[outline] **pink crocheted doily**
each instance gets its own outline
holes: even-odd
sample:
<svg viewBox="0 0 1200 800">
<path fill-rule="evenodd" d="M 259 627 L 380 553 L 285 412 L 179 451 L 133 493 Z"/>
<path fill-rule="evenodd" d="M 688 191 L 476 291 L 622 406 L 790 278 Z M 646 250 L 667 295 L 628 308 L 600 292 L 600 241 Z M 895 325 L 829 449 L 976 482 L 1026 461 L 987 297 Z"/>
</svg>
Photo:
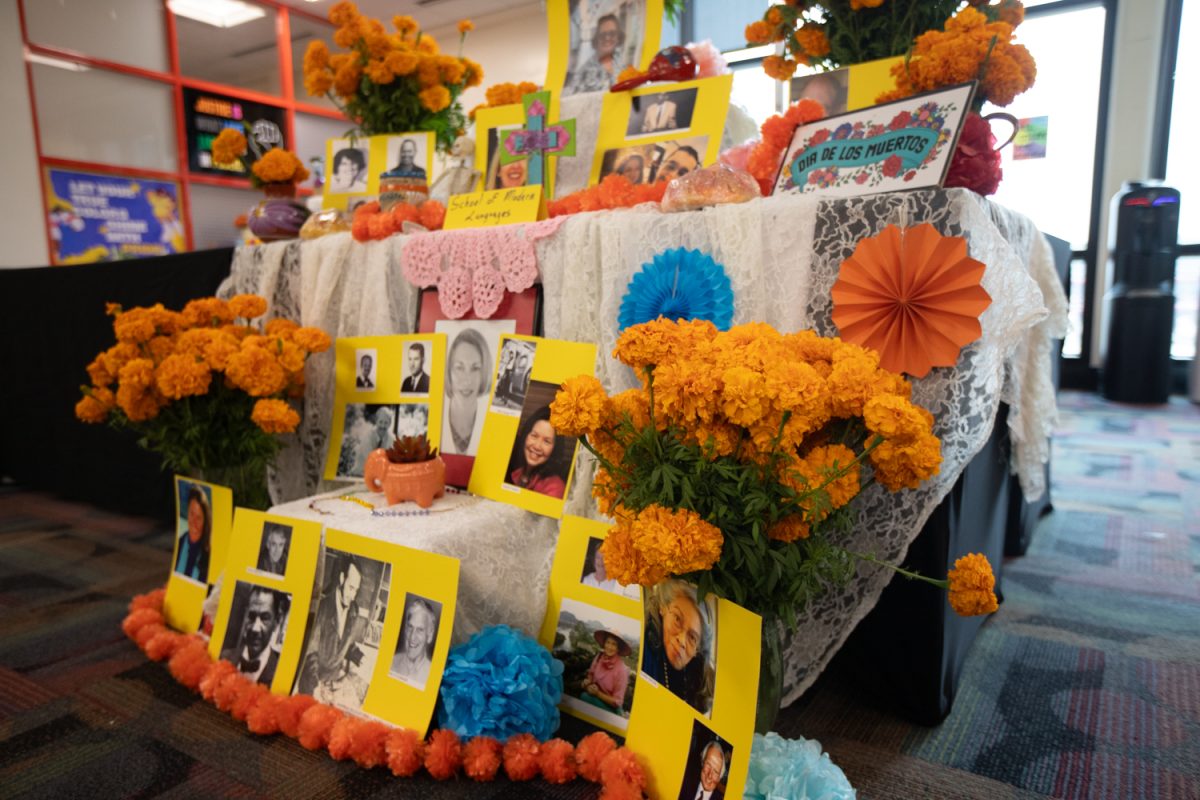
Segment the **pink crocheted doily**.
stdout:
<svg viewBox="0 0 1200 800">
<path fill-rule="evenodd" d="M 553 234 L 567 218 L 561 217 L 523 225 L 509 225 L 491 228 L 456 230 L 418 234 L 406 237 L 401 254 L 402 274 L 412 283 L 422 288 L 436 286 L 442 311 L 448 318 L 459 319 L 470 309 L 480 318 L 490 318 L 504 299 L 504 291 L 519 292 L 531 287 L 539 278 L 536 250 L 536 241 Z"/>
</svg>

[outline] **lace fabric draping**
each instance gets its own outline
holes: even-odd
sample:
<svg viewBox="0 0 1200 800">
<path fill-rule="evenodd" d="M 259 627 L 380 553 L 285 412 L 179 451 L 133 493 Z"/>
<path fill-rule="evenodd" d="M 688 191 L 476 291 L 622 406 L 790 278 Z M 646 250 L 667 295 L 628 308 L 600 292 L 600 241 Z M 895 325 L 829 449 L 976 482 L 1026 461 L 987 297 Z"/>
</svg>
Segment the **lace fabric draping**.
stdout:
<svg viewBox="0 0 1200 800">
<path fill-rule="evenodd" d="M 1062 335 L 1066 326 L 1066 302 L 1047 243 L 1028 219 L 962 189 L 919 191 L 823 201 L 807 195 L 784 195 L 689 213 L 664 214 L 648 207 L 574 215 L 536 246 L 544 291 L 543 324 L 546 337 L 598 342 L 597 375 L 611 392 L 634 386 L 633 372 L 609 356 L 616 342 L 619 307 L 630 279 L 654 254 L 671 247 L 698 248 L 725 267 L 735 294 L 734 324 L 762 320 L 785 332 L 807 328 L 833 336 L 830 291 L 840 265 L 861 238 L 878 233 L 885 225 L 930 222 L 943 234 L 966 237 L 970 255 L 988 265 L 981 282 L 994 301 L 981 317 L 982 338 L 964 348 L 956 368 L 938 368 L 914 383 L 913 399 L 934 413 L 944 459 L 940 474 L 917 490 L 892 494 L 874 484 L 857 499 L 858 532 L 848 547 L 898 563 L 931 514 L 990 435 L 1000 401 L 1008 404 L 1014 469 L 1029 500 L 1040 497 L 1056 408 L 1050 377 L 1051 339 Z M 239 250 L 226 291 L 261 291 L 271 300 L 274 313 L 289 314 L 339 337 L 412 331 L 417 290 L 401 278 L 399 252 L 408 237 L 398 236 L 361 247 L 343 233 L 300 245 L 293 243 Z M 892 573 L 864 567 L 846 589 L 831 592 L 805 612 L 796 631 L 785 637 L 785 702 L 793 701 L 812 683 L 861 618 L 871 609 Z M 326 354 L 312 365 L 300 432 L 281 457 L 270 483 L 277 501 L 316 492 L 332 411 L 332 354 Z M 581 458 L 567 506 L 568 513 L 595 515 L 589 496 L 591 465 Z M 520 522 L 477 530 L 480 536 L 493 529 L 511 547 L 511 529 L 543 526 L 542 520 L 519 511 Z M 535 561 L 546 557 L 531 536 L 519 548 Z M 523 584 L 541 598 L 546 584 Z M 517 575 L 496 574 L 497 580 L 512 586 Z"/>
</svg>

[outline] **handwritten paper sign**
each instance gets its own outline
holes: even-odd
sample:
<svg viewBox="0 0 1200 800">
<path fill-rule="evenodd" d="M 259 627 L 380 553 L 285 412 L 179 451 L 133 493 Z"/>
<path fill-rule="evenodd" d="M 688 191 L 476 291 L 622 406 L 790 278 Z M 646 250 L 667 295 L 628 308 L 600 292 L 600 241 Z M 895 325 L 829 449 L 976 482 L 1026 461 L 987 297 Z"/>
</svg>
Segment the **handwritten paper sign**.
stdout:
<svg viewBox="0 0 1200 800">
<path fill-rule="evenodd" d="M 496 226 L 508 224 L 534 222 L 545 217 L 542 189 L 540 185 L 527 186 L 493 190 L 477 193 L 454 195 L 450 197 L 443 228 L 447 230 L 467 228 Z"/>
</svg>

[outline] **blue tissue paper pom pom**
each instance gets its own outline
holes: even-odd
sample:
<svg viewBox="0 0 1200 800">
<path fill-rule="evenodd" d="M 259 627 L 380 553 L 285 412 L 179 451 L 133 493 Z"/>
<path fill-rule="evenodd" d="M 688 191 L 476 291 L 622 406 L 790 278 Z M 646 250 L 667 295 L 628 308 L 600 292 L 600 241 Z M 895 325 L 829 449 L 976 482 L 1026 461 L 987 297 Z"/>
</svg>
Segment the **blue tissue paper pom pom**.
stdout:
<svg viewBox="0 0 1200 800">
<path fill-rule="evenodd" d="M 535 640 L 506 625 L 488 627 L 471 637 L 469 641 L 450 650 L 443 675 L 437 715 L 439 727 L 451 729 L 463 739 L 483 735 L 503 741 L 518 733 L 530 733 L 543 742 L 552 737 L 560 722 L 558 707 L 563 689 L 563 665 Z"/>
<path fill-rule="evenodd" d="M 733 295 L 730 281 L 723 268 L 708 255 L 695 250 L 673 248 L 658 254 L 634 276 L 622 301 L 619 316 L 619 330 L 656 319 L 661 316 L 667 319 L 702 319 L 711 321 L 720 330 L 727 330 L 731 324 L 733 312 Z"/>
<path fill-rule="evenodd" d="M 823 753 L 819 742 L 803 739 L 786 739 L 773 732 L 765 735 L 755 734 L 752 748 L 744 798 L 750 800 L 854 800 L 857 794 L 841 770 Z"/>
</svg>

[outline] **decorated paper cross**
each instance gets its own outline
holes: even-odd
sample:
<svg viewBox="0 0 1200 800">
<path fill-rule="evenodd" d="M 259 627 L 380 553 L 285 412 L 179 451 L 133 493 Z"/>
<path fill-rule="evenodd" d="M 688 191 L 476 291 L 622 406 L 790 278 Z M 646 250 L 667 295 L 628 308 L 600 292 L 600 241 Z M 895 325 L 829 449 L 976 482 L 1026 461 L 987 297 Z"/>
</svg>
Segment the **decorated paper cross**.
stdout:
<svg viewBox="0 0 1200 800">
<path fill-rule="evenodd" d="M 548 158 L 552 156 L 575 156 L 575 119 L 550 124 L 548 119 L 551 94 L 548 90 L 524 95 L 522 100 L 525 112 L 526 124 L 524 129 L 501 132 L 500 164 L 506 164 L 528 158 L 527 185 L 542 185 L 545 196 L 550 197 Z"/>
</svg>

